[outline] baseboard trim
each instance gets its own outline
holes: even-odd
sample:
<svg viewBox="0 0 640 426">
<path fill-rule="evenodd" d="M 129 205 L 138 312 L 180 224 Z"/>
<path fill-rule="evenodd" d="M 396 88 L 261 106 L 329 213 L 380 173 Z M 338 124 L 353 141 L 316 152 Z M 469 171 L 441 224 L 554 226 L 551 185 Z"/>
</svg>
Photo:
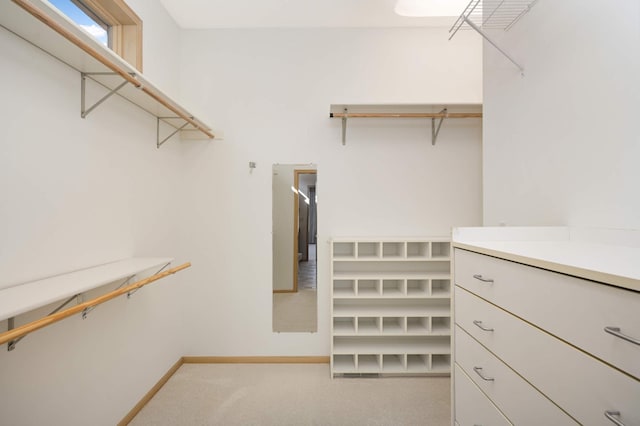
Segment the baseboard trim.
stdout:
<svg viewBox="0 0 640 426">
<path fill-rule="evenodd" d="M 164 385 L 183 364 L 204 364 L 227 363 L 238 363 L 255 364 L 266 363 L 279 364 L 283 363 L 302 364 L 328 364 L 330 360 L 329 356 L 237 356 L 231 357 L 209 356 L 184 356 L 179 359 L 162 377 L 141 399 L 118 424 L 118 426 L 127 426 L 143 408 Z"/>
<path fill-rule="evenodd" d="M 214 356 L 186 356 L 182 358 L 185 364 L 190 364 L 207 363 L 211 364 L 220 363 L 245 363 L 249 364 L 268 363 L 278 364 L 283 363 L 310 364 L 314 363 L 323 364 L 328 364 L 330 360 L 328 356 L 230 356 L 226 357 Z"/>
<path fill-rule="evenodd" d="M 133 419 L 142 409 L 164 385 L 183 364 L 184 362 L 184 357 L 181 357 L 162 377 L 141 399 L 129 412 L 118 424 L 118 426 L 125 426 L 129 424 Z"/>
</svg>

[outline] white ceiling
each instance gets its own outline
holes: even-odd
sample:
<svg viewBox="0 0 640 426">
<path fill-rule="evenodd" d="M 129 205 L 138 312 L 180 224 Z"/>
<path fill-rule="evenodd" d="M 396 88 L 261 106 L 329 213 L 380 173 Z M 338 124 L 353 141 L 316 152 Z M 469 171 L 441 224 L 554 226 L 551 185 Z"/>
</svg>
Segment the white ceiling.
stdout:
<svg viewBox="0 0 640 426">
<path fill-rule="evenodd" d="M 350 28 L 367 27 L 404 27 L 427 26 L 450 26 L 456 18 L 449 17 L 435 17 L 427 18 L 401 17 L 394 13 L 395 0 L 161 0 L 162 4 L 180 27 L 185 28 L 317 28 L 344 27 Z M 459 3 L 461 13 L 469 0 L 447 0 L 445 1 Z M 424 0 L 435 2 L 444 0 Z"/>
</svg>

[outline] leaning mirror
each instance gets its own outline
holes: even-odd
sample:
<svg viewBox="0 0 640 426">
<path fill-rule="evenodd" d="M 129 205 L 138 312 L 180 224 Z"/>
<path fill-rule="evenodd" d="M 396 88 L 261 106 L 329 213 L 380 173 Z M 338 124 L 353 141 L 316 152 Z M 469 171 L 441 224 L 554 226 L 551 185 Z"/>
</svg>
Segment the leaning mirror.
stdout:
<svg viewBox="0 0 640 426">
<path fill-rule="evenodd" d="M 317 169 L 315 165 L 274 164 L 272 176 L 272 194 L 273 276 L 272 285 L 273 294 L 272 323 L 274 332 L 317 332 L 317 258 L 316 254 L 317 230 Z"/>
</svg>

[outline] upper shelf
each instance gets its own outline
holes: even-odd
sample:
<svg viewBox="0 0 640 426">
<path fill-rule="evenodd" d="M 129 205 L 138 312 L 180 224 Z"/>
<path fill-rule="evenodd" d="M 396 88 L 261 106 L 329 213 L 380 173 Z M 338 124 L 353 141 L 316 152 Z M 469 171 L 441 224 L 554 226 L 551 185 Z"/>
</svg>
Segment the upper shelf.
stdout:
<svg viewBox="0 0 640 426">
<path fill-rule="evenodd" d="M 0 290 L 0 321 L 4 320 L 55 302 L 60 301 L 112 282 L 129 277 L 143 271 L 153 268 L 159 268 L 172 262 L 173 258 L 130 258 L 122 260 L 72 272 L 22 284 Z"/>
<path fill-rule="evenodd" d="M 11 32 L 95 81 L 110 91 L 114 91 L 118 94 L 169 125 L 174 129 L 192 133 L 201 133 L 204 138 L 215 138 L 210 127 L 198 119 L 155 86 L 132 66 L 126 62 L 111 50 L 100 43 L 52 6 L 45 0 L 5 0 L 0 3 L 0 26 Z M 115 89 L 124 81 L 129 82 L 121 88 Z"/>
</svg>

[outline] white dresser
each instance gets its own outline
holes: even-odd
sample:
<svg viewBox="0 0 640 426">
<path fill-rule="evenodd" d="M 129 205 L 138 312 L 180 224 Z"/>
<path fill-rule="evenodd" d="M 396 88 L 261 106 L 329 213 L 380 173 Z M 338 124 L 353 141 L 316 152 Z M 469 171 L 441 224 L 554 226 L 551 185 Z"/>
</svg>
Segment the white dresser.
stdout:
<svg viewBox="0 0 640 426">
<path fill-rule="evenodd" d="M 585 233 L 566 228 L 460 228 L 453 232 L 454 260 L 454 319 L 453 420 L 460 426 L 513 424 L 518 425 L 640 425 L 640 244 L 640 238 L 609 238 L 599 233 Z M 611 243 L 622 240 L 626 245 Z"/>
</svg>

